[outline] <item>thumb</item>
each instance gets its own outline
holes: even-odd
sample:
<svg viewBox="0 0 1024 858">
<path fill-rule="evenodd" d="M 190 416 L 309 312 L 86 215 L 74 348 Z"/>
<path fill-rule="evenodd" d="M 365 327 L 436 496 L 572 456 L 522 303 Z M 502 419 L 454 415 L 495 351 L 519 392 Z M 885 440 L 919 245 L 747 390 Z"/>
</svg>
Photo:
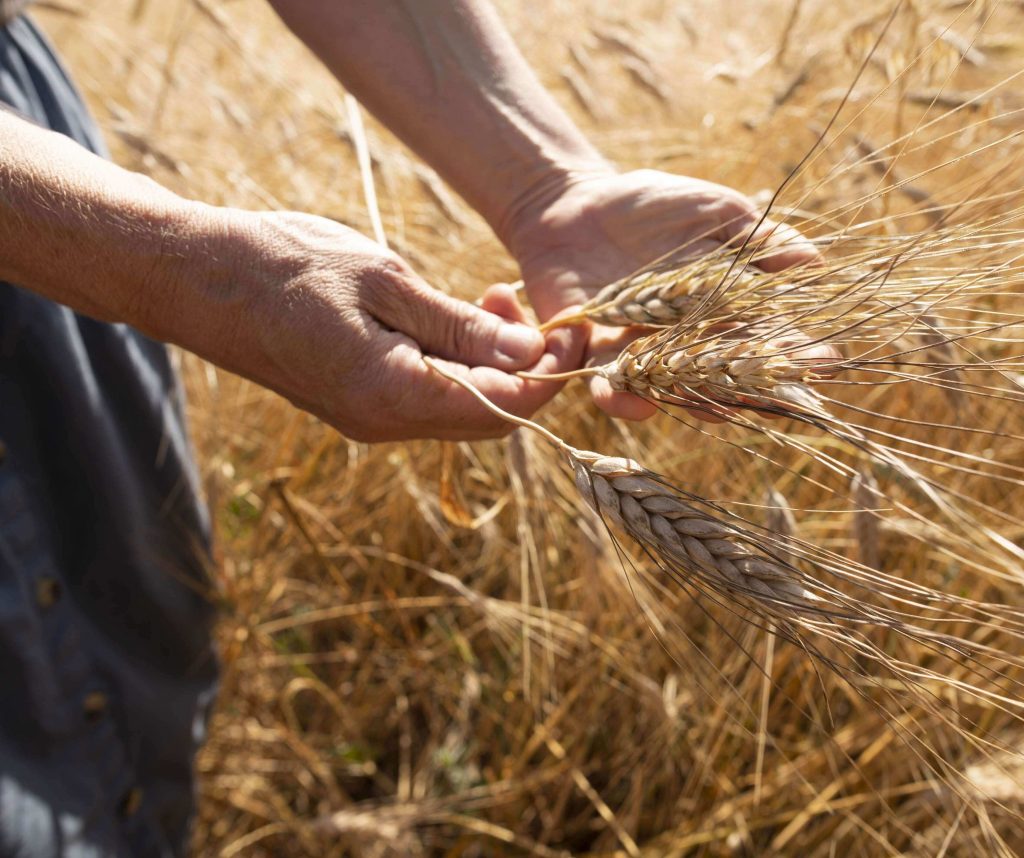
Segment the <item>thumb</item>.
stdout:
<svg viewBox="0 0 1024 858">
<path fill-rule="evenodd" d="M 537 329 L 505 318 L 473 304 L 453 298 L 416 278 L 406 283 L 399 300 L 372 303 L 371 312 L 385 325 L 410 337 L 419 345 L 422 352 L 469 366 L 487 366 L 508 371 L 523 369 L 535 363 L 545 351 L 545 339 Z"/>
</svg>

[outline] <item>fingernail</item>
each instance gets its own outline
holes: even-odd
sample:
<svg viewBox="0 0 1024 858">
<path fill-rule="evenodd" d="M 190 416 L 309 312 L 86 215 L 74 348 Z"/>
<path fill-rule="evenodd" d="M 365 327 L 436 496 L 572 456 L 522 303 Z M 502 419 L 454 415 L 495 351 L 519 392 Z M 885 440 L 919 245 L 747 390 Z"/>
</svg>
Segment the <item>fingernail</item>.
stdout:
<svg viewBox="0 0 1024 858">
<path fill-rule="evenodd" d="M 499 352 L 505 357 L 516 362 L 524 362 L 531 361 L 539 357 L 544 352 L 544 336 L 534 328 L 519 324 L 506 324 L 501 327 L 497 336 L 496 345 Z"/>
</svg>

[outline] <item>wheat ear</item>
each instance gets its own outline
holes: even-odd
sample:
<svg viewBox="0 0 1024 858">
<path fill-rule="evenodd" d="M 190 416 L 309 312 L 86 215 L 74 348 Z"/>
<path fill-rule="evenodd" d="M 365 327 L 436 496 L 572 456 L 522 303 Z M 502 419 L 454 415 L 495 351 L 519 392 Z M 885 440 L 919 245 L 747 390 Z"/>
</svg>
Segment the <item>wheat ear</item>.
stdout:
<svg viewBox="0 0 1024 858">
<path fill-rule="evenodd" d="M 640 325 L 654 327 L 672 326 L 689 315 L 692 310 L 722 287 L 723 282 L 730 281 L 730 286 L 739 286 L 741 291 L 751 291 L 758 275 L 751 269 L 741 269 L 729 258 L 670 268 L 647 269 L 607 285 L 583 305 L 576 314 L 548 322 L 542 329 L 587 321 L 610 326 Z"/>
<path fill-rule="evenodd" d="M 791 618 L 793 609 L 821 609 L 824 602 L 801 584 L 799 570 L 757 549 L 751 535 L 713 517 L 677 495 L 665 481 L 633 460 L 576 449 L 537 423 L 509 413 L 493 403 L 468 380 L 455 375 L 427 356 L 423 361 L 442 376 L 464 388 L 493 413 L 510 422 L 537 432 L 564 453 L 574 473 L 576 486 L 587 503 L 605 519 L 629 535 L 668 570 L 680 572 L 694 584 L 756 600 L 762 612 Z"/>
<path fill-rule="evenodd" d="M 607 379 L 613 389 L 663 401 L 713 402 L 726 407 L 758 407 L 774 409 L 784 406 L 802 413 L 823 414 L 823 406 L 810 384 L 823 377 L 821 362 L 793 360 L 783 335 L 769 340 L 739 340 L 716 337 L 709 339 L 682 338 L 669 332 L 660 332 L 631 342 L 611 363 L 565 373 L 550 375 L 520 372 L 520 377 L 536 380 L 553 380 L 596 375 Z M 829 373 L 838 369 L 830 366 Z"/>
<path fill-rule="evenodd" d="M 626 347 L 615 361 L 599 369 L 613 388 L 646 396 L 674 396 L 682 389 L 697 391 L 708 398 L 725 405 L 761 405 L 769 407 L 781 402 L 807 410 L 818 411 L 818 401 L 808 384 L 821 377 L 810 363 L 793 360 L 788 353 L 792 348 L 778 344 L 782 338 L 769 342 L 732 340 L 717 338 L 684 346 L 675 338 L 666 339 L 656 336 L 638 340 Z"/>
<path fill-rule="evenodd" d="M 570 458 L 578 490 L 591 507 L 628 534 L 669 567 L 699 577 L 702 583 L 716 590 L 756 598 L 762 609 L 769 607 L 777 615 L 780 607 L 821 609 L 822 601 L 802 585 L 795 568 L 747 545 L 748 535 L 739 533 L 736 528 L 711 516 L 679 497 L 656 475 L 632 460 L 576 450 Z"/>
</svg>

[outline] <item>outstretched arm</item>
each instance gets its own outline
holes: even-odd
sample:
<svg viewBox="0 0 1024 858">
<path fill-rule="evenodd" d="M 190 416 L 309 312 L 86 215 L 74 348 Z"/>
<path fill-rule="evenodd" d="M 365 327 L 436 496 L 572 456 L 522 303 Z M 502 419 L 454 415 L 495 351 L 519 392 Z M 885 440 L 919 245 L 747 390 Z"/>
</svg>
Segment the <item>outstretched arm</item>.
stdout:
<svg viewBox="0 0 1024 858">
<path fill-rule="evenodd" d="M 578 176 L 611 172 L 611 167 L 581 133 L 536 78 L 489 2 L 470 0 L 270 0 L 280 16 L 338 78 L 372 112 L 436 170 L 487 220 L 507 246 L 514 244 L 519 219 L 541 199 L 554 196 Z"/>
<path fill-rule="evenodd" d="M 543 366 L 569 368 L 580 359 L 566 336 L 544 338 L 524 325 L 507 323 L 501 316 L 515 316 L 515 301 L 499 288 L 488 294 L 485 310 L 451 298 L 425 284 L 402 259 L 333 221 L 292 213 L 257 213 L 209 206 L 183 199 L 149 180 L 100 159 L 63 136 L 39 128 L 8 111 L 0 109 L 0 277 L 100 319 L 127 322 L 153 336 L 180 345 L 279 392 L 357 439 L 371 441 L 414 437 L 481 438 L 507 430 L 466 393 L 423 366 L 422 353 L 440 356 L 509 409 L 528 414 L 553 394 L 558 385 L 524 382 L 509 372 L 538 361 Z"/>
<path fill-rule="evenodd" d="M 519 263 L 530 299 L 542 320 L 583 301 L 599 288 L 690 241 L 694 251 L 709 250 L 754 228 L 760 217 L 756 206 L 743 194 L 717 184 L 650 170 L 620 173 L 595 150 L 535 78 L 488 0 L 269 0 L 281 16 L 357 98 L 443 176 L 489 223 Z M 769 221 L 762 233 L 784 248 L 761 264 L 782 267 L 812 260 L 815 251 L 792 232 L 779 230 Z M 648 417 L 654 407 L 627 394 L 614 393 L 602 378 L 591 384 L 596 402 L 615 416 Z M 591 349 L 618 348 L 621 331 L 595 329 L 588 337 Z M 582 349 L 589 333 L 577 328 L 571 334 Z"/>
</svg>

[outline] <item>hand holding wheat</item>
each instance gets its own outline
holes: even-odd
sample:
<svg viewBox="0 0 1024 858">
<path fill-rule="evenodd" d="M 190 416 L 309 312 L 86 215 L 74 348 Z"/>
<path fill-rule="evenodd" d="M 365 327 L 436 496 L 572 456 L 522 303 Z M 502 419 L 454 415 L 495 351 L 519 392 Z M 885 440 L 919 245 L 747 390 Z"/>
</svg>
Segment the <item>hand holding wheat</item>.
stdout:
<svg viewBox="0 0 1024 858">
<path fill-rule="evenodd" d="M 706 280 L 721 272 L 712 265 L 705 271 L 697 261 L 727 245 L 740 246 L 748 237 L 761 251 L 756 265 L 773 272 L 816 261 L 818 251 L 795 230 L 761 218 L 761 212 L 749 198 L 730 188 L 696 179 L 646 169 L 622 174 L 588 174 L 550 197 L 539 197 L 518 215 L 508 241 L 521 269 L 527 293 L 542 323 L 562 313 L 565 323 L 574 317 L 565 309 L 587 304 L 608 284 L 622 280 L 667 253 L 687 257 Z M 656 409 L 633 395 L 612 389 L 603 379 L 595 378 L 590 387 L 596 405 L 613 416 L 634 419 L 649 417 Z M 573 335 L 579 342 L 588 341 L 588 358 L 619 350 L 636 334 L 604 323 L 620 324 L 617 320 L 596 317 L 592 328 L 575 329 Z M 623 319 L 628 319 L 629 307 L 621 311 Z"/>
<path fill-rule="evenodd" d="M 239 236 L 225 254 L 248 296 L 247 312 L 231 319 L 232 336 L 204 337 L 174 331 L 172 337 L 284 395 L 353 438 L 373 442 L 420 437 L 475 439 L 498 436 L 509 430 L 506 424 L 482 413 L 466 392 L 425 369 L 420 356 L 430 354 L 443 358 L 509 409 L 530 414 L 557 392 L 560 385 L 516 378 L 514 370 L 528 366 L 556 371 L 573 366 L 580 358 L 570 335 L 553 331 L 546 338 L 518 318 L 507 318 L 509 302 L 500 289 L 490 291 L 480 307 L 450 297 L 429 285 L 401 257 L 358 233 L 326 219 L 291 213 L 254 214 L 227 210 L 223 232 Z"/>
</svg>

